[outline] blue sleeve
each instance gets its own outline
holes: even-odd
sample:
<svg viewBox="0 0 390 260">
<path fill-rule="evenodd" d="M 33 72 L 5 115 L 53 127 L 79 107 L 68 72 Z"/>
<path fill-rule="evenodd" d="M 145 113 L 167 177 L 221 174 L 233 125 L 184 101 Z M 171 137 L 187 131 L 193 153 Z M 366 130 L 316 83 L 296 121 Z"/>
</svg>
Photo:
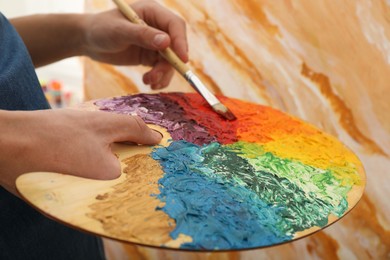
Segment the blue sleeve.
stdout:
<svg viewBox="0 0 390 260">
<path fill-rule="evenodd" d="M 6 18 L 0 13 L 0 109 L 7 110 L 31 110 L 46 109 L 50 108 L 40 85 L 30 56 L 22 40 L 14 28 Z"/>
</svg>

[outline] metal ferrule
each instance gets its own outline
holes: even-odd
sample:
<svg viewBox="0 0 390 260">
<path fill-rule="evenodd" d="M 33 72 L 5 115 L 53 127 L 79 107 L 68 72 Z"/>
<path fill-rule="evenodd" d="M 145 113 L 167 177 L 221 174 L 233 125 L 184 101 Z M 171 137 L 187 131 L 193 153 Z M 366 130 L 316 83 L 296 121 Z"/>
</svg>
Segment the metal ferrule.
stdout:
<svg viewBox="0 0 390 260">
<path fill-rule="evenodd" d="M 212 106 L 216 104 L 220 103 L 220 102 L 207 88 L 201 81 L 193 72 L 189 70 L 189 71 L 186 72 L 184 76 L 189 83 L 205 98 L 208 103 Z"/>
</svg>

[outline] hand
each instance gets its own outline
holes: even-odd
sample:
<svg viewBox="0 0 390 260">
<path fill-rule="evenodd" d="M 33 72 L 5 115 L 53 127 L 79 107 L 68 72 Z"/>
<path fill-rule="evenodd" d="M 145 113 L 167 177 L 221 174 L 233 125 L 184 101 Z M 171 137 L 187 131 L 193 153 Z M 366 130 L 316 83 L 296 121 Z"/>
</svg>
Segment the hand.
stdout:
<svg viewBox="0 0 390 260">
<path fill-rule="evenodd" d="M 186 34 L 185 22 L 180 18 L 154 1 L 143 0 L 132 4 L 132 8 L 136 11 L 140 18 L 144 20 L 149 26 L 138 25 L 132 23 L 117 9 L 97 14 L 88 15 L 85 23 L 86 39 L 85 53 L 92 58 L 99 61 L 120 65 L 143 65 L 152 66 L 152 69 L 144 75 L 143 80 L 145 84 L 150 84 L 153 89 L 159 89 L 168 85 L 173 75 L 174 71 L 170 64 L 158 55 L 158 51 L 166 48 L 170 46 L 173 50 L 184 62 L 188 62 L 188 50 Z"/>
<path fill-rule="evenodd" d="M 56 172 L 94 179 L 114 179 L 120 175 L 120 163 L 112 152 L 110 147 L 113 142 L 131 141 L 141 144 L 157 144 L 161 139 L 161 135 L 147 127 L 145 123 L 138 117 L 102 112 L 98 112 L 58 109 L 56 110 L 24 111 L 0 111 L 0 142 L 2 147 L 0 151 L 0 184 L 8 190 L 16 194 L 15 182 L 17 177 L 25 172 L 43 171 Z"/>
</svg>

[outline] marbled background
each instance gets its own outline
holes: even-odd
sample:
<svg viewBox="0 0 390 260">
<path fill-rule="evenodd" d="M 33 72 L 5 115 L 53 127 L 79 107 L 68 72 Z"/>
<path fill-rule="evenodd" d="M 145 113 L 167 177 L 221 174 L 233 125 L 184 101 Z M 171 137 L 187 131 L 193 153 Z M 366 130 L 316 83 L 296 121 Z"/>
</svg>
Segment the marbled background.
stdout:
<svg viewBox="0 0 390 260">
<path fill-rule="evenodd" d="M 107 254 L 110 259 L 159 259 L 163 258 L 176 259 L 285 259 L 289 258 L 310 259 L 390 259 L 390 135 L 390 0 L 325 1 L 295 0 L 160 0 L 161 4 L 171 9 L 187 21 L 190 52 L 191 66 L 213 92 L 271 106 L 305 120 L 338 138 L 355 152 L 364 164 L 367 176 L 367 184 L 364 196 L 354 210 L 337 223 L 309 237 L 284 245 L 258 250 L 224 253 L 190 253 L 148 248 L 106 241 Z M 142 82 L 143 67 L 117 67 L 85 60 L 85 99 L 92 99 L 138 92 L 152 92 Z M 86 11 L 98 11 L 115 7 L 109 0 L 86 0 Z M 193 91 L 180 76 L 176 75 L 172 83 L 165 91 Z"/>
</svg>

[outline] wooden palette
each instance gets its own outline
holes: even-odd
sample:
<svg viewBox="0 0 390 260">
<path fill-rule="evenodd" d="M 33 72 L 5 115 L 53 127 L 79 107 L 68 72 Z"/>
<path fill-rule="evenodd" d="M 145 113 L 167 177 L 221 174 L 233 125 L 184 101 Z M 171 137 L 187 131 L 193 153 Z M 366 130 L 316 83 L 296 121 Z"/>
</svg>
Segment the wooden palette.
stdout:
<svg viewBox="0 0 390 260">
<path fill-rule="evenodd" d="M 365 176 L 363 167 L 357 157 L 337 140 L 306 123 L 271 108 L 224 97 L 219 97 L 238 118 L 229 131 L 225 122 L 210 110 L 197 94 L 170 93 L 166 94 L 135 95 L 100 101 L 99 106 L 105 110 L 131 114 L 147 115 L 151 127 L 161 132 L 164 137 L 160 145 L 155 147 L 115 144 L 112 149 L 121 162 L 122 174 L 118 179 L 108 181 L 92 180 L 58 173 L 42 172 L 26 173 L 18 178 L 16 185 L 23 198 L 46 215 L 75 228 L 117 240 L 149 246 L 177 249 L 206 251 L 215 250 L 238 250 L 270 246 L 292 241 L 320 230 L 344 216 L 357 204 L 363 193 L 365 185 Z M 154 119 L 148 116 L 161 114 L 153 112 L 153 102 L 167 103 L 171 98 L 184 114 L 179 116 L 175 114 L 172 118 L 187 118 L 186 124 L 180 121 L 181 130 L 176 132 L 178 124 L 171 124 L 169 111 L 161 111 L 164 116 L 153 123 Z M 202 136 L 203 144 L 197 137 L 188 122 L 196 123 L 191 111 L 199 111 L 201 120 L 199 133 L 220 131 L 221 136 Z M 90 102 L 77 109 L 98 110 L 97 106 Z M 125 110 L 136 104 L 136 109 Z M 142 109 L 137 113 L 140 102 Z M 236 138 L 230 139 L 232 133 Z"/>
</svg>

